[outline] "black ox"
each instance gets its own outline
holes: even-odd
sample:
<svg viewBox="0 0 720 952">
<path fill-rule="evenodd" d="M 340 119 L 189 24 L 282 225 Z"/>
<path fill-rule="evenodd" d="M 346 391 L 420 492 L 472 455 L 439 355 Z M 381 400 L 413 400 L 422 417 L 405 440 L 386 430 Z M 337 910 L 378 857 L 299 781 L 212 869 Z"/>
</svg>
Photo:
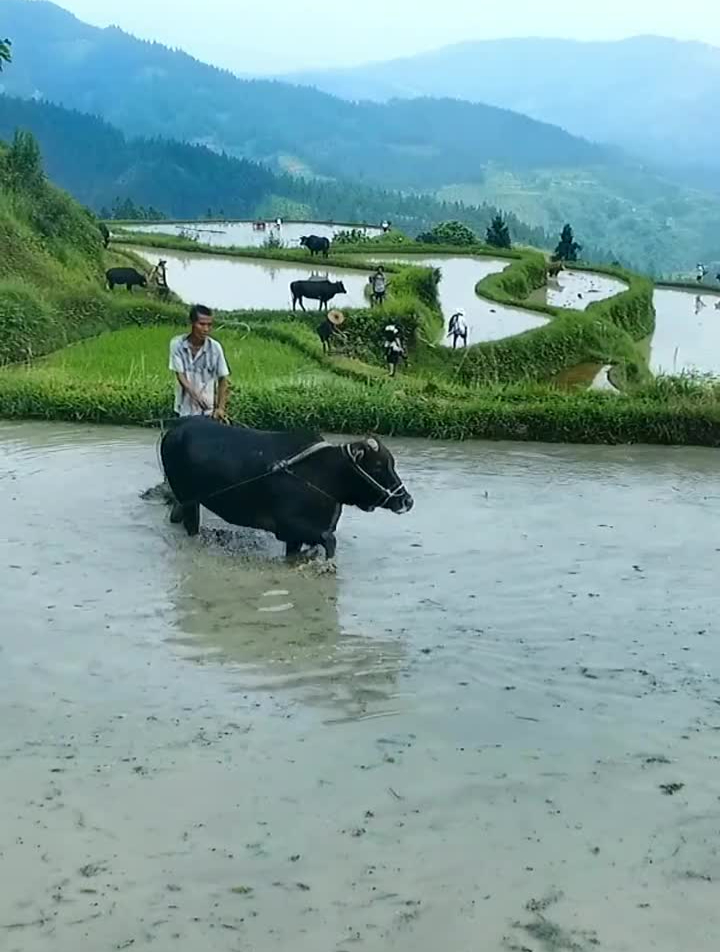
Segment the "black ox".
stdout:
<svg viewBox="0 0 720 952">
<path fill-rule="evenodd" d="M 268 432 L 230 426 L 202 417 L 193 417 L 182 420 L 166 433 L 160 446 L 164 471 L 176 500 L 171 518 L 174 523 L 183 523 L 189 536 L 199 533 L 201 504 L 230 524 L 264 530 L 285 544 L 287 558 L 298 557 L 304 545 L 324 548 L 328 560 L 334 557 L 337 543 L 335 533 L 344 505 L 352 505 L 369 512 L 379 507 L 400 514 L 410 511 L 414 502 L 397 474 L 392 454 L 376 438 L 340 445 L 327 444 L 317 432 Z"/>
<path fill-rule="evenodd" d="M 330 240 L 326 237 L 322 237 L 314 235 L 304 236 L 300 238 L 300 246 L 307 248 L 310 252 L 312 257 L 321 254 L 325 257 L 328 257 L 331 244 Z"/>
<path fill-rule="evenodd" d="M 298 303 L 304 312 L 305 309 L 303 298 L 320 301 L 318 310 L 328 310 L 329 301 L 339 294 L 347 294 L 346 289 L 342 281 L 335 282 L 327 280 L 310 279 L 294 281 L 290 284 L 293 311 L 295 311 Z"/>
<path fill-rule="evenodd" d="M 134 286 L 147 287 L 147 277 L 135 269 L 130 267 L 117 267 L 108 270 L 106 273 L 106 278 L 109 290 L 113 291 L 116 285 L 124 285 L 130 293 Z"/>
</svg>

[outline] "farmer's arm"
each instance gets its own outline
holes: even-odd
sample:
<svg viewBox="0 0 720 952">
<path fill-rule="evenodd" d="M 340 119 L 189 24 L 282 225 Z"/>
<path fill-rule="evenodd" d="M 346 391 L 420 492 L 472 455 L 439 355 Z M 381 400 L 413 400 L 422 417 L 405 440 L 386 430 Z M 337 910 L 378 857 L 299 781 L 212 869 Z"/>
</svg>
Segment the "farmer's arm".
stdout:
<svg viewBox="0 0 720 952">
<path fill-rule="evenodd" d="M 207 403 L 199 394 L 191 383 L 185 371 L 185 367 L 179 341 L 177 339 L 171 343 L 170 354 L 169 369 L 174 372 L 179 383 L 182 388 L 190 397 L 195 402 L 204 410 L 212 409 Z"/>
<path fill-rule="evenodd" d="M 216 398 L 216 404 L 213 415 L 220 418 L 225 418 L 229 391 L 229 382 L 230 370 L 225 357 L 222 347 L 220 345 L 219 349 L 217 373 L 219 378 L 217 387 Z"/>
<path fill-rule="evenodd" d="M 206 400 L 198 393 L 184 373 L 176 372 L 177 379 L 183 389 L 191 398 L 197 404 L 204 410 L 211 410 L 212 408 Z"/>
</svg>

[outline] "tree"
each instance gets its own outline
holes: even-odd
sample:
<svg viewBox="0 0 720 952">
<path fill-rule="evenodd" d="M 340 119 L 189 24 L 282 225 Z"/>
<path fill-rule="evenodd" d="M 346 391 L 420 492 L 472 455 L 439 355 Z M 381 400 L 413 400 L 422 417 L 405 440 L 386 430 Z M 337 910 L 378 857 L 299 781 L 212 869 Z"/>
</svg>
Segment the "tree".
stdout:
<svg viewBox="0 0 720 952">
<path fill-rule="evenodd" d="M 492 220 L 490 225 L 487 230 L 486 237 L 487 244 L 493 247 L 504 249 L 510 249 L 512 246 L 511 238 L 508 226 L 502 214 L 498 213 Z"/>
<path fill-rule="evenodd" d="M 36 139 L 29 131 L 17 130 L 12 143 L 5 155 L 4 161 L 6 176 L 9 187 L 15 190 L 23 189 L 30 191 L 35 190 L 41 186 L 44 181 L 40 149 Z"/>
<path fill-rule="evenodd" d="M 582 246 L 575 241 L 572 228 L 568 223 L 563 228 L 560 239 L 553 256 L 553 260 L 558 261 L 577 261 L 579 252 L 582 251 Z"/>
<path fill-rule="evenodd" d="M 12 59 L 11 48 L 12 45 L 10 40 L 6 38 L 7 39 L 0 40 L 0 72 L 2 72 L 4 62 L 5 63 L 10 63 Z"/>
<path fill-rule="evenodd" d="M 418 236 L 418 241 L 422 243 L 464 247 L 470 246 L 477 243 L 476 236 L 469 227 L 458 221 L 448 221 L 436 225 L 433 229 Z"/>
</svg>

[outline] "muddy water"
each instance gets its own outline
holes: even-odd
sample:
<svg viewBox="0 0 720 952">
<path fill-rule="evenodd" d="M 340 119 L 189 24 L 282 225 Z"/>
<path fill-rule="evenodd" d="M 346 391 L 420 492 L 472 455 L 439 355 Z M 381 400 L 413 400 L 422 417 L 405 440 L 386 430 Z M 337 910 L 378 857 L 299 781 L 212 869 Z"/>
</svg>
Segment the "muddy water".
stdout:
<svg viewBox="0 0 720 952">
<path fill-rule="evenodd" d="M 656 373 L 679 373 L 687 371 L 720 375 L 720 294 L 707 294 L 697 295 L 691 292 L 657 289 L 654 296 L 656 315 L 656 329 L 650 345 L 650 368 Z"/>
<path fill-rule="evenodd" d="M 190 302 L 201 302 L 216 309 L 290 309 L 292 298 L 289 287 L 291 282 L 316 276 L 344 282 L 347 294 L 337 296 L 332 303 L 337 307 L 362 307 L 366 305 L 365 292 L 368 277 L 363 272 L 330 268 L 318 262 L 303 267 L 270 260 L 256 260 L 149 249 L 131 248 L 153 266 L 162 256 L 167 262 L 168 281 L 172 290 L 184 300 Z M 305 301 L 307 310 L 317 309 L 317 302 Z"/>
<path fill-rule="evenodd" d="M 442 269 L 442 279 L 439 288 L 440 304 L 447 324 L 453 313 L 462 308 L 465 312 L 469 330 L 469 343 L 496 340 L 545 324 L 547 319 L 541 315 L 518 308 L 512 308 L 496 304 L 479 297 L 475 290 L 477 283 L 489 274 L 498 273 L 509 265 L 506 260 L 484 258 L 439 256 L 425 257 L 414 255 L 393 255 L 391 259 L 384 256 L 384 260 L 405 261 L 421 266 Z M 371 260 L 383 260 L 380 255 Z M 449 343 L 446 337 L 443 342 Z"/>
<path fill-rule="evenodd" d="M 547 285 L 532 294 L 530 300 L 539 303 L 544 303 L 557 307 L 570 308 L 583 311 L 593 303 L 612 297 L 627 290 L 627 285 L 620 280 L 597 273 L 569 270 L 563 270 L 556 279 L 550 279 Z"/>
<path fill-rule="evenodd" d="M 0 424 L 0 563 L 4 577 L 0 709 L 0 851 L 7 874 L 0 899 L 0 929 L 7 952 L 141 948 L 318 952 L 355 949 L 433 952 L 440 946 L 496 949 L 715 950 L 720 926 L 717 790 L 720 726 L 717 638 L 718 504 L 715 451 L 396 442 L 399 469 L 416 495 L 416 509 L 406 517 L 347 513 L 341 525 L 337 576 L 283 566 L 275 542 L 239 533 L 229 545 L 208 522 L 202 539 L 189 541 L 167 524 L 164 506 L 138 498 L 158 478 L 154 434 L 130 430 Z"/>
<path fill-rule="evenodd" d="M 155 234 L 187 235 L 202 243 L 220 247 L 261 247 L 271 235 L 281 240 L 286 247 L 299 247 L 300 237 L 312 234 L 332 239 L 337 232 L 352 227 L 357 227 L 371 237 L 382 233 L 380 228 L 368 226 L 348 226 L 309 222 L 301 223 L 285 223 L 278 229 L 273 223 L 267 222 L 265 231 L 257 231 L 251 222 L 220 223 L 216 222 L 200 222 L 178 225 L 159 222 L 145 225 L 133 225 L 131 230 Z"/>
</svg>

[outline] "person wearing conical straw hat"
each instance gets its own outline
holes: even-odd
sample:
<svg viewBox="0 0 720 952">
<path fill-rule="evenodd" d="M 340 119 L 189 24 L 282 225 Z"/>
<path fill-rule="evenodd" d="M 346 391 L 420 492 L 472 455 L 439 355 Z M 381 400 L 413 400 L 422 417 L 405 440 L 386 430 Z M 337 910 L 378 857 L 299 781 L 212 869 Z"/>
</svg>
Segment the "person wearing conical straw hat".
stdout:
<svg viewBox="0 0 720 952">
<path fill-rule="evenodd" d="M 396 325 L 391 323 L 384 328 L 384 347 L 386 360 L 389 374 L 393 378 L 396 374 L 398 365 L 400 361 L 405 355 L 405 351 L 400 334 L 400 330 Z"/>
<path fill-rule="evenodd" d="M 322 344 L 323 352 L 327 354 L 330 352 L 330 343 L 334 334 L 338 333 L 339 329 L 345 321 L 345 316 L 341 310 L 331 310 L 327 315 L 326 319 L 318 326 L 317 331 L 319 337 Z"/>
</svg>

